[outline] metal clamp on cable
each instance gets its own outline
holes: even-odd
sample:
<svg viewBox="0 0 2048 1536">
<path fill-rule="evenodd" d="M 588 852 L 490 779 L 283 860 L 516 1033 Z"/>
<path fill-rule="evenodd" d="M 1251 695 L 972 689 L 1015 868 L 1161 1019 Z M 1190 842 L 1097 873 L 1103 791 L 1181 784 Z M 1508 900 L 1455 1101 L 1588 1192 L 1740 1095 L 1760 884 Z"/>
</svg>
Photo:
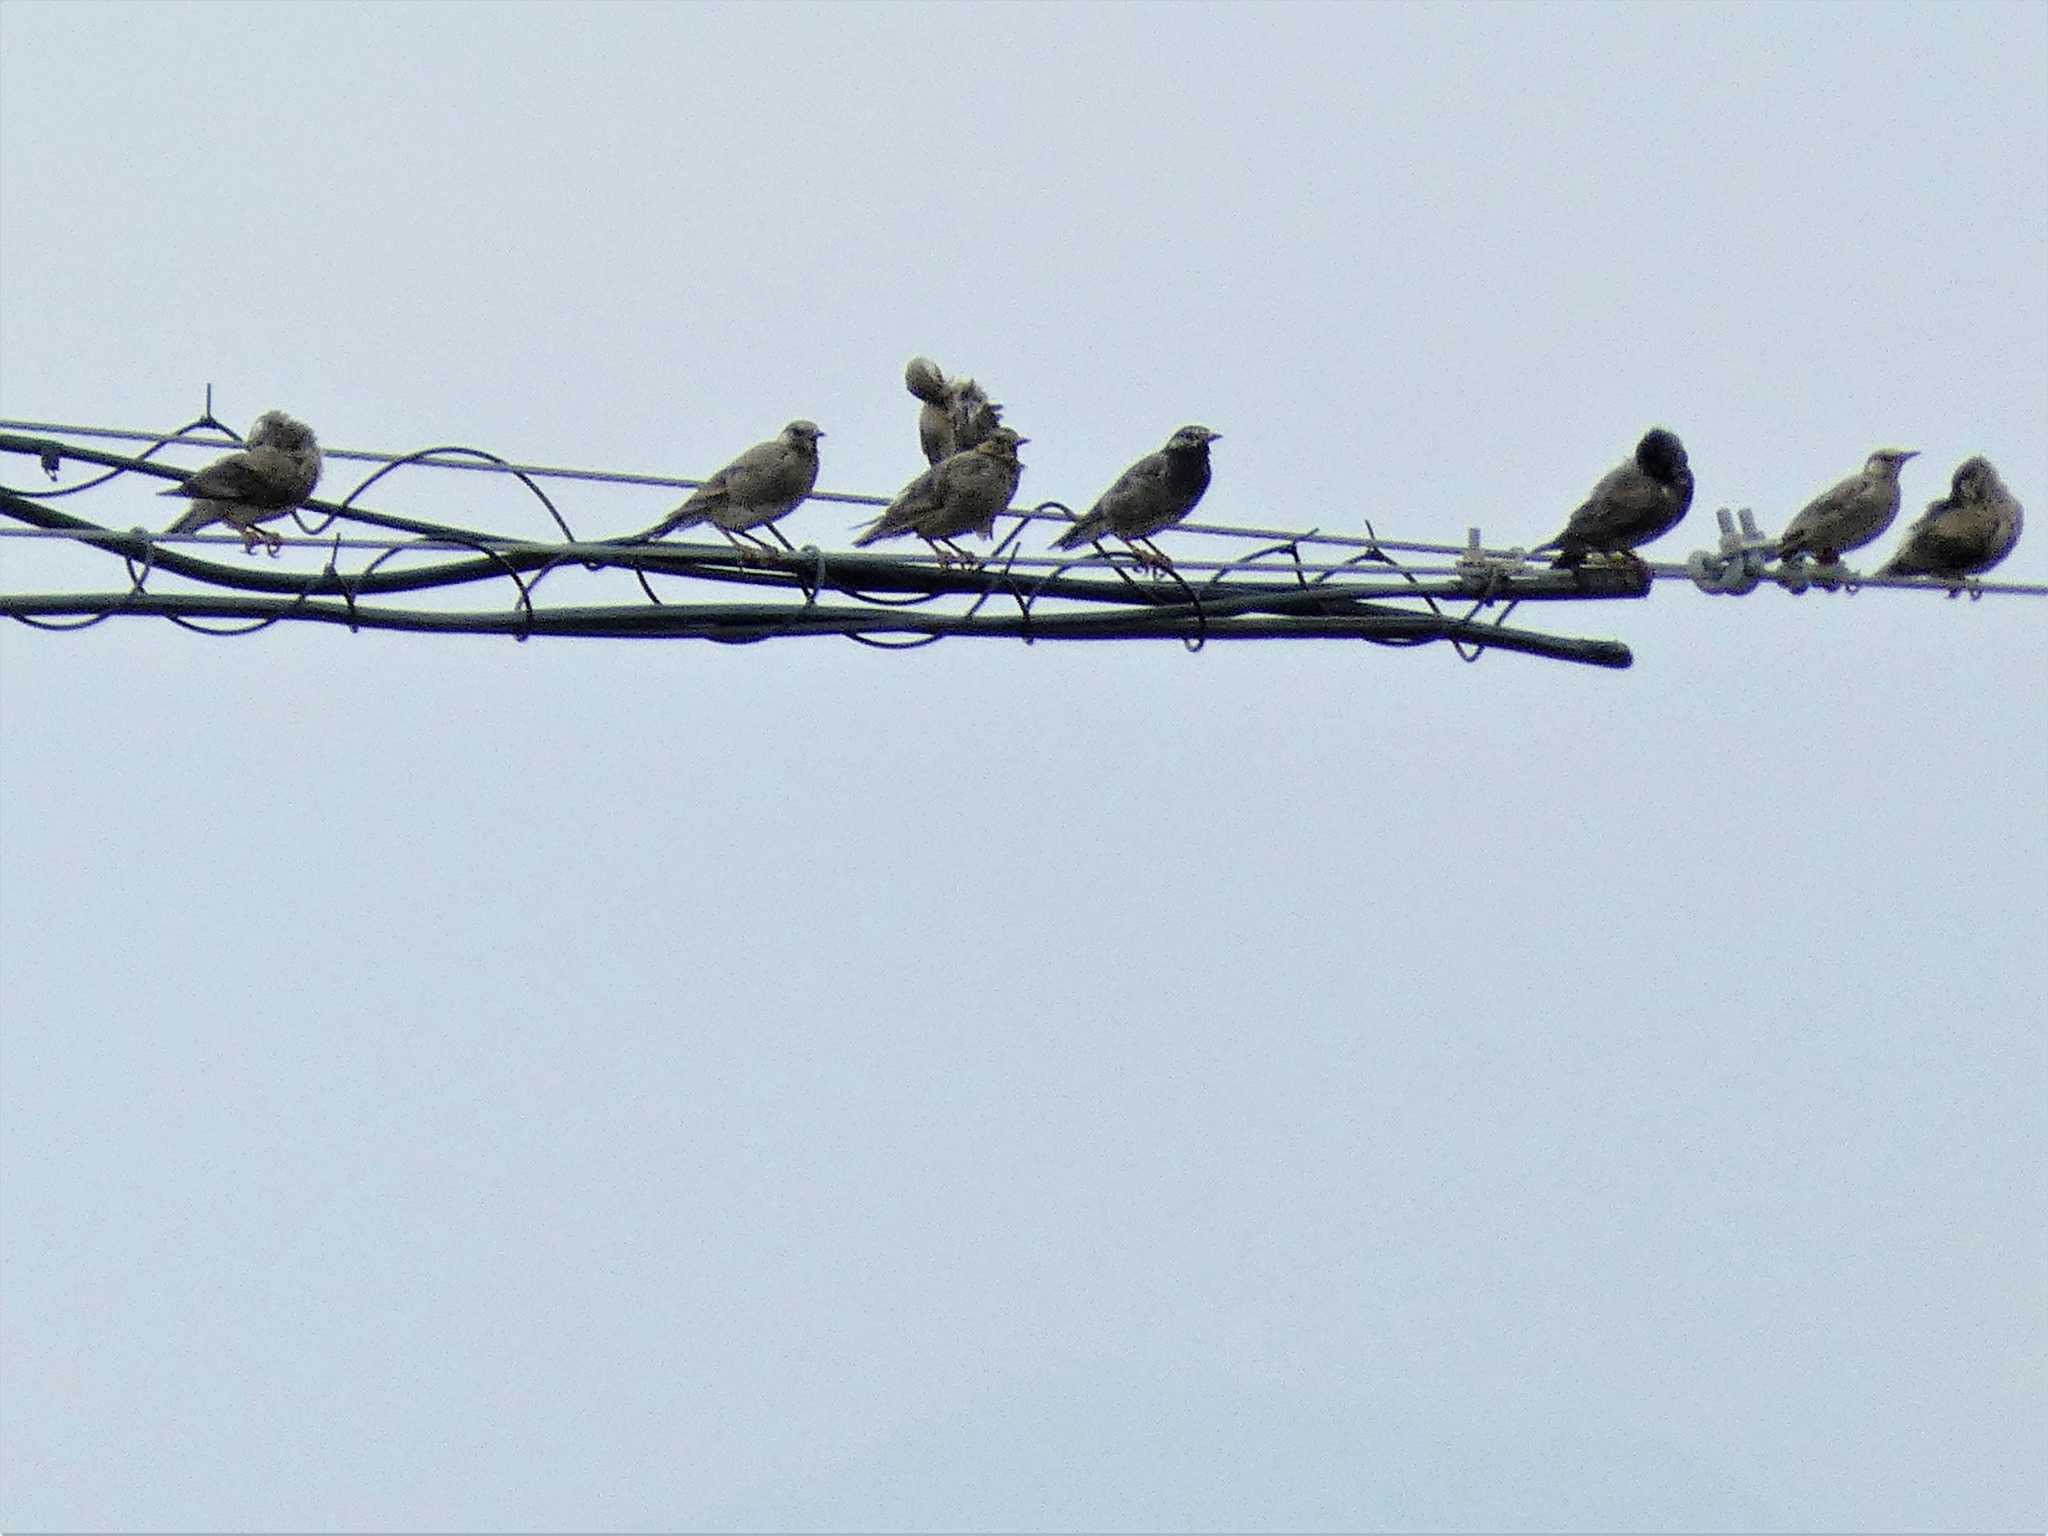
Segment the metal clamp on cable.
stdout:
<svg viewBox="0 0 2048 1536">
<path fill-rule="evenodd" d="M 1456 570 L 1462 589 L 1484 601 L 1489 601 L 1497 594 L 1503 579 L 1521 569 L 1525 562 L 1524 552 L 1515 549 L 1504 556 L 1491 555 L 1485 550 L 1479 527 L 1469 527 L 1465 546 L 1456 559 Z"/>
<path fill-rule="evenodd" d="M 1703 592 L 1740 596 L 1756 588 L 1773 553 L 1773 543 L 1760 532 L 1749 507 L 1733 514 L 1726 508 L 1717 509 L 1716 515 L 1720 530 L 1719 551 L 1696 550 L 1687 559 L 1687 573 Z"/>
</svg>

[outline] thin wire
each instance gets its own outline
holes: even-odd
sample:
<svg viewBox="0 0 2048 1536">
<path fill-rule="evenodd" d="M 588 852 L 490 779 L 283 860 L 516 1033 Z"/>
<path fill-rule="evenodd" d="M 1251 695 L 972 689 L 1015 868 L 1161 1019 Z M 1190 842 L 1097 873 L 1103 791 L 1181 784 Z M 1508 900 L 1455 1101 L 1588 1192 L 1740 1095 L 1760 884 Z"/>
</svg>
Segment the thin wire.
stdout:
<svg viewBox="0 0 2048 1536">
<path fill-rule="evenodd" d="M 524 553 L 543 551 L 560 560 L 614 563 L 628 546 L 608 541 L 559 542 L 491 536 L 463 539 L 423 536 L 410 539 L 280 535 L 280 547 L 325 551 Z M 1868 574 L 1845 578 L 1837 590 L 1861 587 L 2039 597 L 2048 597 L 2048 583 L 1975 580 L 1957 585 L 1935 577 L 1909 577 Z M 1135 569 L 1120 552 L 1112 560 L 1099 556 L 1005 555 L 1003 566 L 1032 571 Z M 0 539 L 55 540 L 85 543 L 104 539 L 109 529 L 0 526 Z M 1235 560 L 1177 559 L 1174 570 L 1221 575 L 1256 571 L 1256 561 L 1275 552 L 1266 549 Z M 200 533 L 170 535 L 138 530 L 154 544 L 243 547 L 240 535 Z M 1292 561 L 1285 569 L 1322 578 L 1365 573 L 1355 557 L 1338 562 Z M 1405 565 L 1399 568 L 1406 576 L 1447 580 L 1470 579 L 1470 568 L 1457 565 Z M 1809 589 L 1825 593 L 1832 590 L 1812 583 L 1811 572 L 1776 569 L 1762 573 L 1761 582 L 1790 586 L 1803 582 Z M 1692 572 L 1685 564 L 1660 562 L 1647 566 L 1653 581 L 1693 582 Z M 654 543 L 629 546 L 637 552 L 722 551 L 723 545 Z M 933 556 L 905 552 L 899 563 L 939 568 Z M 1532 576 L 1550 573 L 1546 562 L 1528 562 L 1517 574 Z M 1029 519 L 1039 514 L 1020 511 L 1004 515 Z M 1383 540 L 1380 547 L 1404 547 Z"/>
<path fill-rule="evenodd" d="M 690 490 L 703 486 L 704 480 L 653 474 L 442 456 L 467 451 L 450 449 L 402 454 L 360 449 L 327 449 L 322 454 L 332 460 L 422 467 L 582 482 Z M 1286 545 L 1309 544 L 1366 551 L 1390 550 L 1406 554 L 1470 556 L 1469 545 L 1380 538 L 1373 533 L 1357 534 L 1192 522 L 1175 525 L 1175 534 L 1253 540 Z M 225 445 L 216 437 L 194 435 L 189 428 L 173 434 L 0 419 L 0 431 L 36 432 L 163 445 L 186 445 L 218 449 Z M 1884 577 L 1873 574 L 1845 579 L 1844 588 L 1874 587 L 2005 596 L 2048 596 L 2048 584 L 1976 580 L 1958 584 L 1935 578 Z M 1055 502 L 1012 510 L 1003 515 L 1016 518 L 1018 531 L 1033 521 L 1069 524 L 1072 514 Z M 893 498 L 864 493 L 812 491 L 809 501 L 872 507 L 887 506 Z M 1691 568 L 1681 563 L 1650 562 L 1647 568 L 1654 581 L 1694 581 Z M 1243 561 L 1175 561 L 1177 569 L 1201 573 L 1243 569 Z M 1764 572 L 1762 581 L 1809 590 L 1829 590 L 1781 569 Z M 1053 569 L 1066 562 L 1050 556 L 1015 556 L 1004 563 L 1022 569 Z M 1479 552 L 1491 560 L 1517 560 L 1529 553 L 1521 546 L 1485 546 Z M 469 540 L 460 540 L 460 548 L 531 548 L 530 541 Z M 571 544 L 550 547 L 557 556 L 574 560 L 591 559 L 595 546 Z M 1468 567 L 1407 567 L 1415 576 L 1454 577 L 1467 575 Z M 67 531 L 0 529 L 0 536 L 80 537 Z M 1303 573 L 1329 575 L 1345 569 L 1342 563 L 1302 563 Z M 340 547 L 370 549 L 392 547 L 367 541 L 345 541 Z M 430 540 L 409 547 L 439 547 Z"/>
<path fill-rule="evenodd" d="M 510 474 L 604 484 L 615 484 L 688 490 L 702 487 L 704 480 L 654 474 L 511 462 L 491 463 L 439 458 L 432 454 L 396 454 L 375 450 L 322 448 L 324 459 L 389 465 L 401 460 L 426 467 L 482 473 Z M 1266 541 L 1294 539 L 1349 548 L 1384 548 L 1409 553 L 1464 554 L 1465 545 L 1372 539 L 1362 536 L 1318 532 L 1308 535 L 1277 529 L 1188 522 L 1177 525 L 1175 532 Z M 180 444 L 218 449 L 223 446 L 217 439 L 141 432 L 130 429 L 92 428 L 64 424 L 0 420 L 0 431 L 59 434 L 127 441 Z M 812 491 L 809 501 L 876 507 L 887 507 L 894 498 L 864 493 Z M 1003 515 L 1028 521 L 1071 522 L 1068 513 L 1041 508 L 1013 509 Z"/>
</svg>

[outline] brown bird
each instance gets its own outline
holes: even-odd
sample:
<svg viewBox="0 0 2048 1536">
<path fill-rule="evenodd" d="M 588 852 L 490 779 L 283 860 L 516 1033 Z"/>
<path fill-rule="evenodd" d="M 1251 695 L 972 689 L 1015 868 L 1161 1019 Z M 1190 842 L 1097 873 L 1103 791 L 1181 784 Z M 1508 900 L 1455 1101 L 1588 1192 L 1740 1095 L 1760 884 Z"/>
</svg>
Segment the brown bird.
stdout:
<svg viewBox="0 0 2048 1536">
<path fill-rule="evenodd" d="M 956 453 L 966 451 L 986 440 L 999 426 L 1002 406 L 991 401 L 974 379 L 947 379 L 932 360 L 918 355 L 910 361 L 905 370 L 906 388 L 922 402 L 919 419 L 920 444 L 929 465 L 936 465 Z"/>
<path fill-rule="evenodd" d="M 1632 457 L 1600 479 L 1586 502 L 1573 512 L 1564 531 L 1535 550 L 1559 550 L 1554 567 L 1576 567 L 1591 553 L 1633 556 L 1633 550 L 1671 530 L 1685 515 L 1693 495 L 1694 481 L 1685 449 L 1677 435 L 1659 427 L 1643 435 Z"/>
<path fill-rule="evenodd" d="M 252 553 L 260 540 L 274 557 L 282 546 L 281 537 L 256 525 L 302 504 L 316 488 L 322 469 L 322 454 L 312 428 L 274 409 L 257 417 L 244 446 L 189 475 L 182 483 L 158 494 L 191 498 L 193 504 L 164 531 L 168 534 L 194 533 L 215 521 L 224 521 L 243 536 L 246 553 Z"/>
<path fill-rule="evenodd" d="M 1991 569 L 2006 557 L 2016 545 L 2023 528 L 2023 510 L 1987 459 L 1978 455 L 1967 460 L 1953 472 L 1950 497 L 1931 503 L 1925 514 L 1912 525 L 1895 555 L 1876 573 L 1881 576 L 1929 575 L 1956 582 Z"/>
<path fill-rule="evenodd" d="M 874 522 L 853 541 L 861 548 L 883 539 L 913 534 L 930 544 L 941 564 L 974 564 L 976 558 L 952 541 L 971 532 L 985 538 L 992 536 L 995 519 L 1014 499 L 1023 468 L 1015 450 L 1028 440 L 1007 427 L 999 427 L 975 448 L 946 457 L 909 483 Z"/>
<path fill-rule="evenodd" d="M 653 540 L 675 530 L 706 522 L 718 528 L 743 555 L 761 552 L 776 553 L 774 547 L 749 531 L 764 526 L 781 538 L 773 524 L 801 504 L 814 488 L 819 470 L 818 440 L 825 434 L 812 421 L 800 419 L 789 422 L 777 438 L 751 447 L 706 480 L 661 523 L 641 537 Z"/>
<path fill-rule="evenodd" d="M 1812 554 L 1824 565 L 1834 565 L 1843 553 L 1862 547 L 1882 535 L 1895 520 L 1901 505 L 1900 471 L 1904 463 L 1918 455 L 1916 450 L 1881 449 L 1872 452 L 1861 471 L 1846 478 L 1809 503 L 1791 520 L 1779 542 L 1777 554 L 1781 561 L 1802 554 Z"/>
<path fill-rule="evenodd" d="M 1055 540 L 1055 548 L 1071 549 L 1112 535 L 1124 541 L 1148 567 L 1170 569 L 1173 562 L 1152 543 L 1152 536 L 1184 520 L 1198 504 L 1211 481 L 1209 444 L 1222 436 L 1198 424 L 1180 427 L 1160 450 L 1133 463 L 1089 510 Z"/>
</svg>

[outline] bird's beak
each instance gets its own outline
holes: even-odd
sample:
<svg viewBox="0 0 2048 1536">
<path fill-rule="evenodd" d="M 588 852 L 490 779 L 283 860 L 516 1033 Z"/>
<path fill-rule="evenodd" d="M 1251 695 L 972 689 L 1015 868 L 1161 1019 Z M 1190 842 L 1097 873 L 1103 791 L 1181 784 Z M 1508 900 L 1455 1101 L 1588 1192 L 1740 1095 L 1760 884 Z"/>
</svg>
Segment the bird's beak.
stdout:
<svg viewBox="0 0 2048 1536">
<path fill-rule="evenodd" d="M 1919 456 L 1920 450 L 1905 450 L 1899 452 L 1897 456 L 1898 462 L 1902 464 L 1911 458 Z"/>
<path fill-rule="evenodd" d="M 1207 435 L 1207 441 L 1216 441 L 1222 439 L 1223 434 L 1211 431 Z"/>
</svg>

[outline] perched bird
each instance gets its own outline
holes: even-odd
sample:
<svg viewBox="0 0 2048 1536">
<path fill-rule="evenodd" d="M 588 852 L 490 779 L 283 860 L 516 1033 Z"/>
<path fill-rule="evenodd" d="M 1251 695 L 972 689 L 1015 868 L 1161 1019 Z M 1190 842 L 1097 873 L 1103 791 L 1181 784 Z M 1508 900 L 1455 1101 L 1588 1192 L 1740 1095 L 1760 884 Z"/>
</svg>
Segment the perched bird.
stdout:
<svg viewBox="0 0 2048 1536">
<path fill-rule="evenodd" d="M 949 456 L 910 482 L 875 521 L 853 541 L 861 548 L 883 539 L 913 533 L 931 545 L 941 564 L 973 564 L 975 558 L 952 542 L 969 532 L 990 538 L 996 517 L 1008 507 L 1016 492 L 1023 468 L 1015 450 L 1028 440 L 1007 427 L 999 427 L 975 448 Z"/>
<path fill-rule="evenodd" d="M 928 463 L 934 466 L 956 453 L 969 450 L 987 439 L 999 427 L 1002 406 L 991 401 L 974 379 L 947 379 L 930 359 L 918 355 L 905 368 L 905 384 L 911 394 L 922 401 L 919 420 L 920 443 Z"/>
<path fill-rule="evenodd" d="M 315 489 L 322 471 L 322 454 L 312 428 L 282 412 L 271 410 L 256 418 L 243 448 L 216 460 L 160 494 L 190 497 L 193 504 L 164 531 L 168 534 L 194 533 L 218 519 L 243 535 L 246 553 L 253 553 L 259 539 L 274 556 L 283 544 L 278 535 L 255 525 L 302 504 Z"/>
<path fill-rule="evenodd" d="M 1209 444 L 1221 436 L 1199 424 L 1180 427 L 1161 449 L 1132 464 L 1090 509 L 1056 539 L 1055 548 L 1069 549 L 1113 535 L 1123 541 L 1147 566 L 1169 570 L 1173 562 L 1151 542 L 1153 535 L 1186 519 L 1201 499 L 1211 481 Z"/>
<path fill-rule="evenodd" d="M 780 539 L 772 524 L 798 506 L 814 489 L 819 469 L 818 439 L 825 435 L 815 423 L 802 418 L 788 423 L 777 438 L 752 446 L 705 481 L 662 522 L 641 537 L 654 540 L 672 531 L 707 522 L 718 528 L 743 555 L 775 548 L 748 530 L 765 526 Z"/>
<path fill-rule="evenodd" d="M 1882 576 L 1930 575 L 1955 581 L 1984 572 L 2001 562 L 2015 546 L 2023 528 L 2023 510 L 1987 459 L 1978 455 L 1967 460 L 1954 471 L 1949 498 L 1931 503 L 1925 514 L 1912 525 L 1898 551 L 1877 573 Z"/>
<path fill-rule="evenodd" d="M 1872 452 L 1861 471 L 1846 478 L 1809 503 L 1791 520 L 1778 544 L 1777 555 L 1782 560 L 1809 553 L 1828 566 L 1836 563 L 1842 554 L 1868 544 L 1884 533 L 1894 521 L 1901 505 L 1900 472 L 1904 463 L 1917 455 L 1917 450 L 1880 449 Z"/>
<path fill-rule="evenodd" d="M 1554 567 L 1576 567 L 1590 553 L 1625 554 L 1669 531 L 1684 517 L 1693 496 L 1694 480 L 1681 439 L 1666 429 L 1654 428 L 1641 437 L 1632 457 L 1600 479 L 1588 499 L 1572 514 L 1563 533 L 1537 547 L 1537 552 L 1558 549 Z"/>
</svg>

